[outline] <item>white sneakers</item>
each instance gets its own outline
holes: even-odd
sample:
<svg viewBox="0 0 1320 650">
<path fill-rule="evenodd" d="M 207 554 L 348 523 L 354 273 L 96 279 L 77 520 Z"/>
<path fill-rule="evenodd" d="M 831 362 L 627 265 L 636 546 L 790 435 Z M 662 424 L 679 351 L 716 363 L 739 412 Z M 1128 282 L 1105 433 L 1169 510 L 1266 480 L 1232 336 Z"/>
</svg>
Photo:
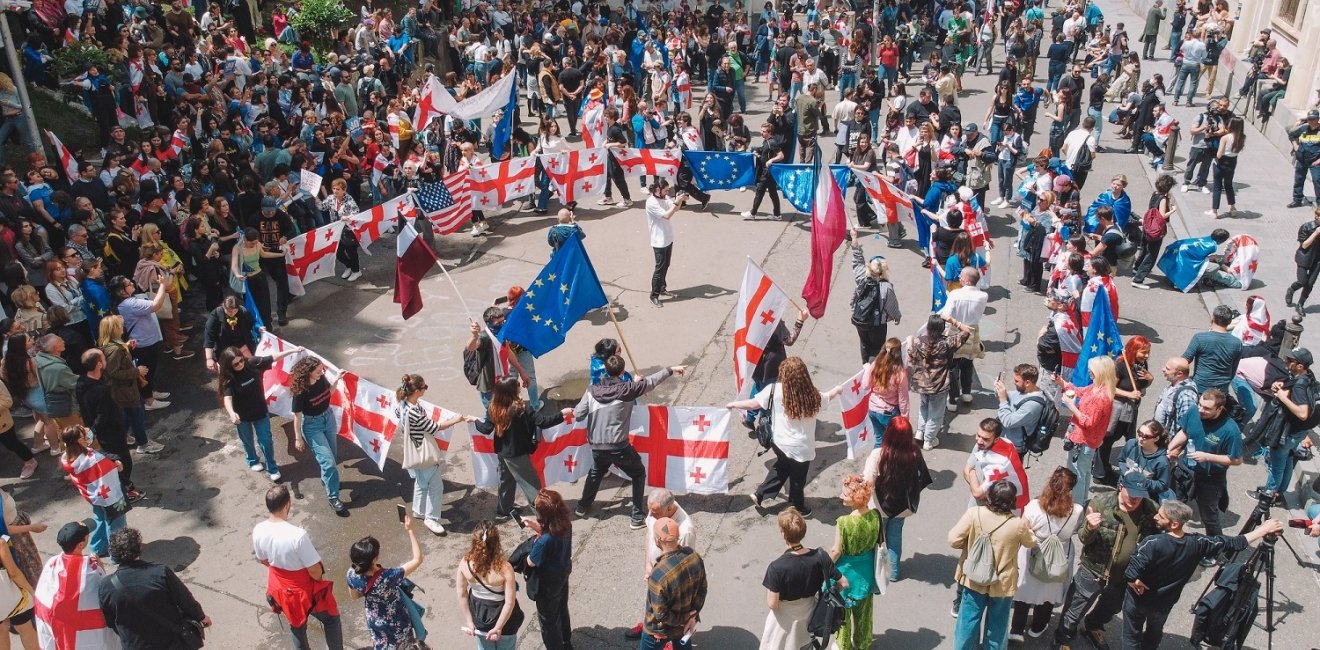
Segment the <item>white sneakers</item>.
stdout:
<svg viewBox="0 0 1320 650">
<path fill-rule="evenodd" d="M 443 536 L 447 534 L 445 529 L 439 520 L 431 519 L 425 519 L 424 522 L 425 527 L 433 533 L 437 535 Z"/>
<path fill-rule="evenodd" d="M 348 275 L 345 279 L 350 282 L 353 282 L 359 279 L 362 275 L 362 271 L 356 271 Z"/>
<path fill-rule="evenodd" d="M 973 402 L 974 397 L 970 393 L 966 393 L 960 396 L 961 401 L 965 404 L 969 404 Z"/>
<path fill-rule="evenodd" d="M 957 404 L 953 403 L 946 403 L 946 410 L 950 412 L 957 412 L 958 408 Z"/>
<path fill-rule="evenodd" d="M 345 271 L 340 275 L 341 279 L 348 279 L 351 274 L 353 273 L 351 269 L 345 269 Z"/>
</svg>

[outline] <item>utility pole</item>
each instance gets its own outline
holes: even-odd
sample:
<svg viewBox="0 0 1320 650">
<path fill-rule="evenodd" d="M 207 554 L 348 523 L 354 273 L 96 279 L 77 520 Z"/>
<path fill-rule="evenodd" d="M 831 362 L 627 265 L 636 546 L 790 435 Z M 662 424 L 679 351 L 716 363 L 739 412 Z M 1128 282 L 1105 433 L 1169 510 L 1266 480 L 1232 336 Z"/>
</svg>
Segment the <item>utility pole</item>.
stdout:
<svg viewBox="0 0 1320 650">
<path fill-rule="evenodd" d="M 30 143 L 37 150 L 43 150 L 42 141 L 27 88 L 18 54 L 18 47 L 13 38 L 6 15 L 0 14 L 0 47 L 3 47 L 21 103 Z M 13 10 L 31 10 L 31 2 L 27 0 L 0 0 L 0 10 L 7 12 Z"/>
</svg>

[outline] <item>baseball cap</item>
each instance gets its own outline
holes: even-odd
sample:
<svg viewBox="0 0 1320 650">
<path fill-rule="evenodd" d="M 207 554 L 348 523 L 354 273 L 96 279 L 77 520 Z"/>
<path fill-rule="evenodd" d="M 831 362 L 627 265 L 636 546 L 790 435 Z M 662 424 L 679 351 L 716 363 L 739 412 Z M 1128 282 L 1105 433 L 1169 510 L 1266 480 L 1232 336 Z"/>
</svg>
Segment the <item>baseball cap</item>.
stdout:
<svg viewBox="0 0 1320 650">
<path fill-rule="evenodd" d="M 1150 498 L 1149 486 L 1149 480 L 1140 470 L 1132 469 L 1125 472 L 1122 477 L 1120 483 L 1128 492 L 1130 496 L 1141 498 Z"/>
<path fill-rule="evenodd" d="M 57 543 L 65 553 L 70 553 L 90 535 L 90 527 L 85 522 L 70 522 L 61 527 L 57 534 Z"/>
<path fill-rule="evenodd" d="M 1320 119 L 1320 110 L 1312 110 L 1308 112 L 1307 117 L 1308 120 L 1313 119 Z"/>
<path fill-rule="evenodd" d="M 1313 355 L 1305 347 L 1299 347 L 1282 353 L 1282 358 L 1294 360 L 1309 368 L 1314 363 Z"/>
<path fill-rule="evenodd" d="M 974 122 L 967 123 L 964 129 L 965 132 L 977 132 L 979 128 L 978 124 Z"/>
<path fill-rule="evenodd" d="M 269 211 L 273 212 L 277 209 L 278 205 L 275 199 L 270 197 L 264 197 L 261 202 L 261 211 Z"/>
</svg>

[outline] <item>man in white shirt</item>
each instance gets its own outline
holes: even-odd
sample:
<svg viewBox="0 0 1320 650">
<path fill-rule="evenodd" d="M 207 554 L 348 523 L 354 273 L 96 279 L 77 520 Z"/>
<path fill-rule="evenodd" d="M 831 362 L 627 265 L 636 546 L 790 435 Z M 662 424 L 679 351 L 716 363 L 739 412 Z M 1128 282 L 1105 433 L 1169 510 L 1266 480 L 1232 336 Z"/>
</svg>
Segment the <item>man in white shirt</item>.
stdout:
<svg viewBox="0 0 1320 650">
<path fill-rule="evenodd" d="M 659 299 L 662 294 L 672 296 L 666 289 L 666 278 L 672 255 L 673 231 L 670 219 L 685 205 L 689 195 L 680 192 L 672 201 L 666 195 L 669 185 L 667 180 L 659 179 L 651 185 L 651 193 L 646 202 L 646 208 L 650 237 L 650 243 L 654 253 L 655 261 L 650 298 L 652 304 L 658 307 L 662 306 Z"/>
<path fill-rule="evenodd" d="M 1073 171 L 1073 180 L 1077 182 L 1079 187 L 1084 186 L 1087 175 L 1093 167 L 1093 163 L 1088 163 L 1079 169 L 1077 164 L 1084 147 L 1088 150 L 1093 160 L 1098 148 L 1098 134 L 1096 133 L 1094 117 L 1087 115 L 1077 128 L 1069 132 L 1060 148 L 1060 154 L 1064 157 L 1066 166 Z"/>
<path fill-rule="evenodd" d="M 957 402 L 960 395 L 962 403 L 972 403 L 971 387 L 975 372 L 973 365 L 973 358 L 980 355 L 976 348 L 980 346 L 979 322 L 983 316 L 988 300 L 988 294 L 976 286 L 982 277 L 980 271 L 972 266 L 966 266 L 961 271 L 959 278 L 962 286 L 948 293 L 946 304 L 940 312 L 940 316 L 947 322 L 955 322 L 963 324 L 972 329 L 972 336 L 964 346 L 972 349 L 971 353 L 964 355 L 961 349 L 955 353 L 950 365 L 950 383 L 947 410 L 957 411 Z"/>
<path fill-rule="evenodd" d="M 270 517 L 255 526 L 251 535 L 255 558 L 268 568 L 267 601 L 288 620 L 295 650 L 308 650 L 307 625 L 309 616 L 322 622 L 328 650 L 343 650 L 342 630 L 337 605 L 333 593 L 333 582 L 324 579 L 324 567 L 305 530 L 287 521 L 291 507 L 290 493 L 286 485 L 274 485 L 264 495 Z"/>
<path fill-rule="evenodd" d="M 647 579 L 662 552 L 655 541 L 654 526 L 659 519 L 669 518 L 676 522 L 679 528 L 679 546 L 694 547 L 696 542 L 694 524 L 688 514 L 677 502 L 672 492 L 663 488 L 657 488 L 651 492 L 647 499 L 648 511 L 646 519 L 646 536 L 644 544 L 644 567 L 643 580 Z M 640 621 L 624 635 L 628 639 L 640 639 L 645 622 Z"/>
</svg>

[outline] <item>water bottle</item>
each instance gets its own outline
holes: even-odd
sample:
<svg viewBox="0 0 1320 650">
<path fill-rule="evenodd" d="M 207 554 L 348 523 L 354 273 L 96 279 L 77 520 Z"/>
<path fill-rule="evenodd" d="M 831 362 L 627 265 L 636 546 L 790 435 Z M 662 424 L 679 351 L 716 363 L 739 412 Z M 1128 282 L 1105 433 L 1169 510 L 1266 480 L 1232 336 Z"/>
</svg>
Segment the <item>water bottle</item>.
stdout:
<svg viewBox="0 0 1320 650">
<path fill-rule="evenodd" d="M 1191 459 L 1191 454 L 1197 451 L 1194 441 L 1189 437 L 1185 447 L 1183 456 L 1188 466 L 1193 468 L 1197 465 L 1196 461 Z"/>
</svg>

